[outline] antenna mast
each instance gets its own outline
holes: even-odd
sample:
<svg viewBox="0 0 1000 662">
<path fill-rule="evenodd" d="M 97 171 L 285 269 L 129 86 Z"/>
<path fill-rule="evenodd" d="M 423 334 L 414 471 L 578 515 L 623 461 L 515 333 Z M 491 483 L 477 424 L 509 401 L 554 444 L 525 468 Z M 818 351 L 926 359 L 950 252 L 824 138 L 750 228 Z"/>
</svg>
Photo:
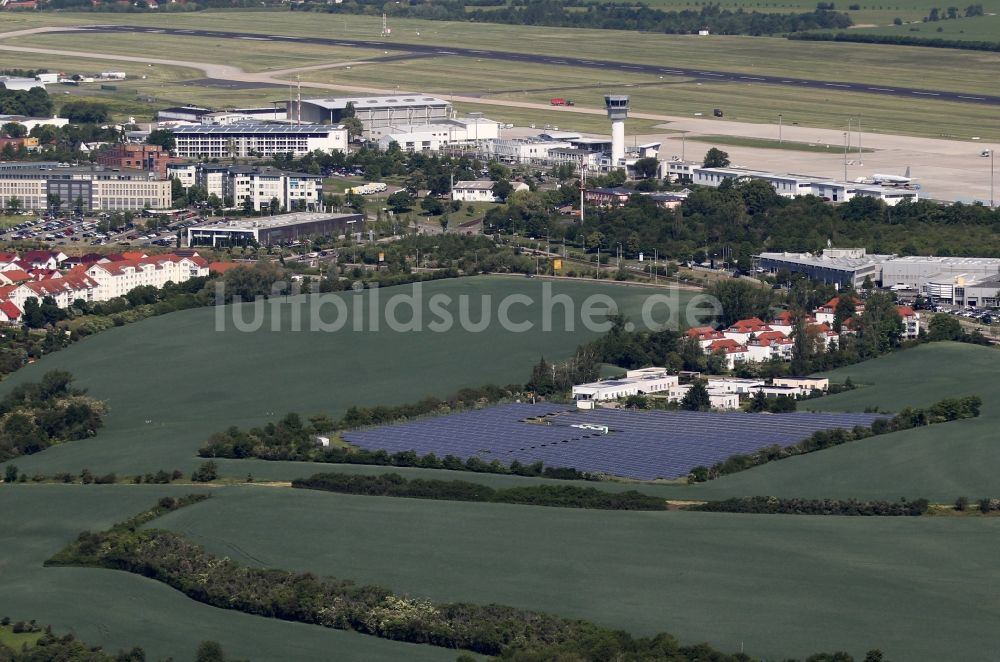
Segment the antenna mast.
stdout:
<svg viewBox="0 0 1000 662">
<path fill-rule="evenodd" d="M 383 11 L 382 18 L 382 28 L 381 37 L 388 37 L 391 33 L 391 29 L 387 25 L 387 13 Z"/>
<path fill-rule="evenodd" d="M 585 184 L 585 169 L 584 158 L 581 156 L 580 169 L 580 221 L 582 226 L 584 219 L 584 214 Z"/>
</svg>

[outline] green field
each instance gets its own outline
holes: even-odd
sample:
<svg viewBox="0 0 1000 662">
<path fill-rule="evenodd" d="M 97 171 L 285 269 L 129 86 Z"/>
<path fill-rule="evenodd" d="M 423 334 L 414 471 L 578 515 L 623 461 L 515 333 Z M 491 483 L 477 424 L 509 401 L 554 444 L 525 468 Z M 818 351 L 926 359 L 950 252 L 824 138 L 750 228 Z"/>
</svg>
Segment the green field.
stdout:
<svg viewBox="0 0 1000 662">
<path fill-rule="evenodd" d="M 394 19 L 393 41 L 463 46 L 662 64 L 748 73 L 831 79 L 849 82 L 891 81 L 893 85 L 982 93 L 994 92 L 993 72 L 1000 64 L 1000 54 L 994 53 L 911 47 L 792 41 L 780 38 L 714 36 L 707 38 L 598 30 L 584 30 Z M 959 138 L 1000 136 L 1000 120 L 976 105 L 878 96 L 823 89 L 801 90 L 790 87 L 690 81 L 674 84 L 651 77 L 617 75 L 613 80 L 631 93 L 633 112 L 690 116 L 723 106 L 728 120 L 773 123 L 780 112 L 788 122 L 804 126 L 843 127 L 848 116 L 865 115 L 866 131 Z M 467 92 L 507 101 L 545 102 L 553 96 L 569 96 L 586 108 L 603 108 L 602 95 L 608 91 L 593 72 L 564 67 L 536 67 L 553 73 L 535 81 L 536 64 L 528 69 L 506 62 L 431 58 L 304 72 L 306 79 L 382 89 L 407 89 L 418 85 L 440 94 Z M 379 39 L 378 18 L 297 12 L 251 12 L 209 11 L 188 14 L 174 13 L 167 18 L 150 14 L 101 14 L 101 22 L 203 28 L 298 35 Z M 258 67 L 282 65 L 254 61 L 254 47 L 278 47 L 278 63 L 329 63 L 328 56 L 314 57 L 315 48 L 233 40 L 233 58 L 212 39 L 190 50 L 209 61 Z M 508 122 L 564 125 L 584 131 L 606 130 L 596 117 L 569 121 L 566 113 L 521 109 L 503 110 L 485 105 L 477 108 Z M 219 90 L 170 82 L 156 91 L 158 100 L 209 103 Z M 17 17 L 10 29 L 50 23 L 96 22 L 93 14 Z M 77 35 L 47 35 L 9 39 L 9 44 L 62 46 L 94 39 Z M 225 91 L 231 103 L 264 103 L 282 96 L 277 89 Z M 146 51 L 173 55 L 173 46 L 200 41 L 196 38 L 134 36 L 150 42 Z M 101 40 L 99 50 L 133 55 L 136 44 Z M 828 64 L 847 57 L 852 66 L 831 71 Z M 963 21 L 942 22 L 956 27 Z M 636 127 L 637 134 L 649 127 Z"/>
<path fill-rule="evenodd" d="M 692 136 L 686 139 L 690 141 L 708 143 L 718 146 L 733 146 L 757 148 L 812 152 L 817 153 L 842 153 L 843 145 L 807 143 L 788 141 L 780 142 L 776 139 L 766 139 L 719 135 L 709 135 L 705 136 Z M 875 151 L 863 147 L 862 152 L 870 152 Z M 851 153 L 858 153 L 855 148 Z"/>
<path fill-rule="evenodd" d="M 110 409 L 105 426 L 96 438 L 58 446 L 38 455 L 19 458 L 17 464 L 25 472 L 81 471 L 132 473 L 178 468 L 188 471 L 199 462 L 194 453 L 211 433 L 232 425 L 251 426 L 279 418 L 292 409 L 306 415 L 322 412 L 340 416 L 350 405 L 398 404 L 412 402 L 429 395 L 447 396 L 462 387 L 525 382 L 538 358 L 558 359 L 568 357 L 579 343 L 596 336 L 576 321 L 574 332 L 542 331 L 540 304 L 528 310 L 517 304 L 511 311 L 512 320 L 534 322 L 534 333 L 505 332 L 494 323 L 484 332 L 394 332 L 385 326 L 384 315 L 378 332 L 351 332 L 353 322 L 339 333 L 278 331 L 241 332 L 228 320 L 225 331 L 216 331 L 216 313 L 231 310 L 206 308 L 180 312 L 107 331 L 26 367 L 4 383 L 4 390 L 54 369 L 70 370 L 93 395 L 108 402 Z M 493 316 L 503 296 L 528 293 L 541 301 L 542 281 L 515 277 L 478 277 L 423 283 L 424 306 L 433 294 L 451 295 L 457 301 L 462 294 L 469 297 L 470 320 L 480 320 L 483 296 L 491 297 Z M 611 294 L 625 312 L 635 318 L 646 295 L 666 290 L 581 282 L 554 282 L 553 293 L 567 293 L 580 302 L 593 293 Z M 272 462 L 233 463 L 234 476 L 300 476 Z M 411 286 L 381 290 L 379 306 L 385 307 L 393 296 L 414 292 Z M 401 322 L 410 319 L 405 305 L 397 313 Z M 371 291 L 367 292 L 356 297 L 370 307 Z M 335 314 L 329 307 L 322 314 L 331 321 Z M 556 306 L 554 319 L 558 324 L 563 309 Z M 425 312 L 425 325 L 436 319 Z M 289 325 L 287 309 L 279 315 Z"/>
<path fill-rule="evenodd" d="M 1000 42 L 1000 16 L 995 14 L 980 17 L 945 20 L 930 22 L 917 22 L 899 26 L 889 25 L 877 27 L 856 29 L 857 33 L 870 34 L 881 34 L 895 36 L 929 39 L 943 39 L 971 41 Z"/>
<path fill-rule="evenodd" d="M 51 624 L 58 635 L 71 632 L 89 644 L 102 646 L 110 652 L 142 645 L 150 661 L 170 657 L 179 661 L 193 660 L 196 645 L 203 640 L 218 640 L 230 656 L 261 662 L 272 660 L 359 662 L 367 660 L 454 661 L 454 652 L 387 641 L 361 635 L 256 617 L 201 605 L 157 582 L 125 573 L 79 568 L 43 568 L 42 563 L 84 529 L 101 530 L 144 509 L 166 494 L 177 496 L 190 492 L 190 487 L 117 486 L 3 485 L 0 491 L 0 508 L 4 514 L 0 563 L 0 611 L 14 620 L 36 619 L 40 624 Z"/>
<path fill-rule="evenodd" d="M 830 411 L 860 411 L 876 405 L 883 411 L 897 411 L 906 406 L 924 406 L 947 397 L 978 395 L 984 400 L 981 417 L 894 433 L 772 463 L 688 489 L 691 498 L 712 498 L 742 495 L 763 495 L 873 499 L 927 498 L 935 502 L 951 502 L 960 495 L 978 498 L 1000 494 L 996 477 L 1000 471 L 1000 445 L 995 443 L 997 423 L 1000 418 L 1000 392 L 995 384 L 1000 365 L 1000 352 L 996 348 L 937 342 L 831 372 L 831 379 L 842 381 L 849 377 L 863 388 L 807 403 L 808 407 Z"/>
<path fill-rule="evenodd" d="M 930 519 L 720 515 L 714 514 L 608 512 L 308 493 L 276 488 L 231 488 L 207 503 L 169 514 L 155 524 L 179 532 L 240 563 L 333 575 L 386 586 L 394 591 L 444 601 L 493 602 L 560 613 L 643 634 L 668 631 L 688 642 L 707 641 L 726 651 L 740 650 L 769 659 L 801 658 L 817 650 L 848 650 L 860 660 L 868 648 L 881 647 L 888 659 L 912 662 L 951 659 L 972 662 L 991 659 L 993 625 L 1000 616 L 1000 574 L 992 560 L 1000 519 Z M 933 622 L 933 636 L 920 627 Z"/>
</svg>

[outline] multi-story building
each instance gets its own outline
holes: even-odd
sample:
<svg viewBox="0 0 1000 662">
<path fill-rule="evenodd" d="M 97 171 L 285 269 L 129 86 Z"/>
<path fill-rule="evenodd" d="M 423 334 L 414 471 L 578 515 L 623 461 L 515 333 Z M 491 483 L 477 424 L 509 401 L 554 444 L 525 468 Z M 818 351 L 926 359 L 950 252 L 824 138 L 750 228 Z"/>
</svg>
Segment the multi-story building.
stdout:
<svg viewBox="0 0 1000 662">
<path fill-rule="evenodd" d="M 271 156 L 290 153 L 298 157 L 317 150 L 327 152 L 346 150 L 348 143 L 348 133 L 346 128 L 339 126 L 308 124 L 302 125 L 252 123 L 235 123 L 226 125 L 209 125 L 179 126 L 172 129 L 176 141 L 175 152 L 177 156 L 188 158 L 227 158 L 257 156 Z"/>
<path fill-rule="evenodd" d="M 23 209 L 40 210 L 49 209 L 56 200 L 65 208 L 80 208 L 85 211 L 120 210 L 169 209 L 171 205 L 171 182 L 152 172 L 120 169 L 108 169 L 100 166 L 84 167 L 69 167 L 23 163 L 15 167 L 0 168 L 0 206 L 8 206 L 11 199 L 16 198 Z"/>
<path fill-rule="evenodd" d="M 386 150 L 394 141 L 403 151 L 436 151 L 451 147 L 475 146 L 485 141 L 499 138 L 499 122 L 476 116 L 448 119 L 432 124 L 403 124 L 385 127 L 379 140 L 379 147 Z"/>
<path fill-rule="evenodd" d="M 124 143 L 110 146 L 97 154 L 96 160 L 98 164 L 111 168 L 125 168 L 149 171 L 154 171 L 162 177 L 167 177 L 167 165 L 175 161 L 161 146 L 138 143 Z"/>
<path fill-rule="evenodd" d="M 215 164 L 173 164 L 167 170 L 169 176 L 177 178 L 185 189 L 195 186 L 204 187 L 208 195 L 215 195 L 232 206 L 241 207 L 249 200 L 254 210 L 267 210 L 273 198 L 277 199 L 281 208 L 286 210 L 303 209 L 317 209 L 322 197 L 322 176 L 305 173 L 288 172 L 271 167 L 247 166 L 230 166 Z"/>
<path fill-rule="evenodd" d="M 145 286 L 162 287 L 168 282 L 180 283 L 195 277 L 205 276 L 209 275 L 208 262 L 200 256 L 181 256 L 170 254 L 143 257 L 135 260 L 124 260 L 95 263 L 86 268 L 85 274 L 94 284 L 93 301 L 104 301 L 123 296 L 136 287 Z"/>
</svg>

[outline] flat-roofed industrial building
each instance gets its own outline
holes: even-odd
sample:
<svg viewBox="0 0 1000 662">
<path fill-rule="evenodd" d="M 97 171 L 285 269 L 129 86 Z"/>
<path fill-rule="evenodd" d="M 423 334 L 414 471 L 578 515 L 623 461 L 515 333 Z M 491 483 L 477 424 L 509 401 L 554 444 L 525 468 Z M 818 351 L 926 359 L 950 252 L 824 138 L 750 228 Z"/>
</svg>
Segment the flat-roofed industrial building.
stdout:
<svg viewBox="0 0 1000 662">
<path fill-rule="evenodd" d="M 315 212 L 299 212 L 268 217 L 232 219 L 197 225 L 187 228 L 188 246 L 272 245 L 278 245 L 312 237 L 336 235 L 347 233 L 362 232 L 364 221 L 363 214 L 335 214 Z"/>
</svg>

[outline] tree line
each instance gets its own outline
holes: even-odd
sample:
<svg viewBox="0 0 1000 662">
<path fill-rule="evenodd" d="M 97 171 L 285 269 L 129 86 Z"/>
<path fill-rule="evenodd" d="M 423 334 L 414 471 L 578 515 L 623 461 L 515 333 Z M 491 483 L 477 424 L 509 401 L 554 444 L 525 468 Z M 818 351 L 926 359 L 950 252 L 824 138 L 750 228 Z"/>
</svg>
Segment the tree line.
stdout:
<svg viewBox="0 0 1000 662">
<path fill-rule="evenodd" d="M 429 20 L 463 21 L 504 24 L 654 32 L 670 34 L 695 34 L 704 28 L 718 34 L 739 35 L 766 35 L 817 29 L 843 29 L 853 24 L 848 14 L 821 8 L 806 12 L 764 12 L 725 9 L 717 4 L 707 4 L 697 9 L 668 10 L 650 7 L 647 3 L 607 3 L 582 0 L 541 0 L 481 3 L 464 0 L 436 0 L 432 2 L 415 2 L 391 7 L 391 15 Z M 332 13 L 373 13 L 382 11 L 384 3 L 377 0 L 359 0 L 354 3 L 346 3 L 328 6 L 326 10 Z"/>
<path fill-rule="evenodd" d="M 711 512 L 762 514 L 832 515 L 843 516 L 919 516 L 925 514 L 929 508 L 928 500 L 922 498 L 910 501 L 904 499 L 895 502 L 887 501 L 868 501 L 824 499 L 782 498 L 771 496 L 756 496 L 754 497 L 737 497 L 689 506 L 687 510 Z"/>
<path fill-rule="evenodd" d="M 789 446 L 772 445 L 750 454 L 736 454 L 709 467 L 701 466 L 693 468 L 688 478 L 690 482 L 701 482 L 738 472 L 773 461 L 813 452 L 878 435 L 929 425 L 970 418 L 979 417 L 982 400 L 977 395 L 944 399 L 926 408 L 905 408 L 893 417 L 878 418 L 869 426 L 856 426 L 849 430 L 841 428 L 817 431 L 804 440 Z"/>
<path fill-rule="evenodd" d="M 790 39 L 814 41 L 827 41 L 912 46 L 996 52 L 1000 51 L 1000 41 L 989 41 L 954 39 L 935 37 L 923 37 L 899 34 L 874 34 L 851 32 L 826 33 L 818 32 L 803 32 L 786 35 Z"/>
<path fill-rule="evenodd" d="M 351 494 L 445 500 L 609 510 L 667 510 L 666 502 L 661 498 L 640 493 L 634 490 L 617 493 L 598 490 L 594 488 L 560 485 L 541 485 L 496 489 L 476 482 L 417 479 L 407 480 L 398 474 L 390 473 L 371 476 L 336 473 L 320 473 L 307 478 L 293 480 L 291 487 Z"/>
<path fill-rule="evenodd" d="M 219 558 L 175 532 L 140 526 L 191 501 L 163 498 L 155 507 L 103 532 L 82 532 L 77 539 L 46 562 L 47 566 L 100 567 L 134 573 L 159 581 L 204 604 L 261 616 L 348 630 L 388 639 L 468 651 L 518 661 L 562 659 L 616 659 L 625 662 L 755 662 L 753 658 L 741 653 L 729 655 L 703 644 L 683 646 L 668 633 L 643 638 L 588 622 L 508 606 L 465 603 L 436 603 L 424 599 L 397 595 L 377 585 L 358 585 L 348 580 L 269 568 L 244 567 L 227 558 Z M 206 495 L 194 495 L 198 501 Z"/>
<path fill-rule="evenodd" d="M 12 389 L 0 402 L 0 461 L 39 452 L 55 444 L 82 439 L 95 435 L 103 423 L 102 417 L 106 410 L 105 403 L 86 396 L 86 391 L 72 387 L 73 375 L 64 371 L 50 371 L 44 374 L 40 382 L 20 384 Z"/>
</svg>

